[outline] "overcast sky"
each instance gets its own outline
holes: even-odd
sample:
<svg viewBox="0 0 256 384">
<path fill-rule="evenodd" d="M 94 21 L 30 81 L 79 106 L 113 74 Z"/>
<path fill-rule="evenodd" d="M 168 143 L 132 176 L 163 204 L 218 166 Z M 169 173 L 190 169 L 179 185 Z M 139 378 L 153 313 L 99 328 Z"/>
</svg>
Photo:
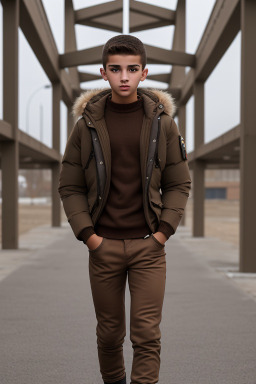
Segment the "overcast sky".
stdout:
<svg viewBox="0 0 256 384">
<path fill-rule="evenodd" d="M 205 85 L 205 142 L 209 141 L 240 123 L 240 63 L 241 37 L 240 32 L 221 61 L 209 78 Z M 50 84 L 49 80 L 42 69 L 21 31 L 19 32 L 19 128 L 30 133 L 34 137 L 41 140 L 47 145 L 52 146 L 51 123 L 51 90 L 43 87 Z M 187 0 L 186 31 L 186 53 L 195 53 L 213 7 L 216 0 Z M 42 0 L 46 10 L 59 53 L 64 53 L 64 0 Z M 103 44 L 110 38 L 117 34 L 107 31 L 79 25 L 76 26 L 77 46 L 79 50 Z M 172 43 L 174 27 L 170 26 L 133 34 L 147 44 L 170 50 Z M 186 142 L 188 151 L 193 150 L 193 96 L 187 104 L 187 133 Z M 61 102 L 61 149 L 63 154 L 66 142 L 66 106 Z M 105 2 L 100 0 L 73 0 L 74 8 L 77 9 Z M 171 66 L 165 65 L 148 65 L 150 74 L 170 72 Z M 170 9 L 175 9 L 177 0 L 158 0 L 157 5 Z M 2 75 L 2 7 L 0 3 L 0 72 Z M 91 66 L 80 66 L 79 70 L 95 73 L 99 73 L 100 64 Z M 102 80 L 87 83 L 86 88 L 105 87 L 109 84 Z M 140 85 L 145 86 L 166 88 L 168 84 L 163 84 L 147 80 Z M 2 76 L 0 76 L 0 118 L 3 118 L 2 109 Z M 124 15 L 124 33 L 127 33 L 127 20 Z M 157 4 L 152 0 L 145 0 L 144 3 Z M 124 6 L 127 10 L 127 2 L 124 0 Z M 85 89 L 85 82 L 80 85 Z"/>
</svg>

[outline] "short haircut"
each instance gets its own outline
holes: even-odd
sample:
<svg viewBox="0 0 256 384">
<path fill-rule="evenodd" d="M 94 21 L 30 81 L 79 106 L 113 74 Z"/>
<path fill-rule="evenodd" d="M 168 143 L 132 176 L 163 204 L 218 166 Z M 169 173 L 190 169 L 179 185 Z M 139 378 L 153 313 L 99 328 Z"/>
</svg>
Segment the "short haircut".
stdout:
<svg viewBox="0 0 256 384">
<path fill-rule="evenodd" d="M 142 42 L 137 38 L 133 36 L 129 35 L 117 35 L 106 42 L 103 48 L 102 55 L 102 63 L 105 70 L 106 70 L 106 65 L 109 55 L 140 55 L 141 58 L 142 70 L 145 68 L 147 59 L 146 55 L 146 51 L 144 46 Z"/>
</svg>

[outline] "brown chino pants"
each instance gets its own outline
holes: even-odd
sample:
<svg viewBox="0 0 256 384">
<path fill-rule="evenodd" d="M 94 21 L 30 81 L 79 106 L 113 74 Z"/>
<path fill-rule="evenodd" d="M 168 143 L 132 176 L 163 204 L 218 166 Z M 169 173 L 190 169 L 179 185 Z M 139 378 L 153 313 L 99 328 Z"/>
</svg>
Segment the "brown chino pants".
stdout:
<svg viewBox="0 0 256 384">
<path fill-rule="evenodd" d="M 125 291 L 127 274 L 131 298 L 130 317 L 130 338 L 133 350 L 133 359 L 131 377 L 131 384 L 156 384 L 159 379 L 161 340 L 161 333 L 159 325 L 161 321 L 166 279 L 166 260 L 165 247 L 152 235 L 147 238 L 120 240 L 104 238 L 101 243 L 95 250 L 89 251 L 89 272 L 92 294 L 97 321 L 96 334 L 100 371 L 104 382 L 113 383 L 122 379 L 125 375 L 125 370 L 123 354 L 123 344 L 126 333 L 125 302 Z"/>
</svg>

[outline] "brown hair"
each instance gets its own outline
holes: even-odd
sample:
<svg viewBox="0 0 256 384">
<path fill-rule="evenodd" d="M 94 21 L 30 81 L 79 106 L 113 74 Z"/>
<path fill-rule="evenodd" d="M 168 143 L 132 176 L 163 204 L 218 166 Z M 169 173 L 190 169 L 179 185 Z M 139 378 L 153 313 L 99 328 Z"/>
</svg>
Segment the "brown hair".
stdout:
<svg viewBox="0 0 256 384">
<path fill-rule="evenodd" d="M 102 63 L 105 70 L 106 70 L 106 66 L 107 60 L 109 55 L 140 55 L 141 58 L 142 70 L 146 67 L 146 53 L 145 48 L 142 42 L 137 38 L 133 36 L 129 35 L 117 35 L 106 42 L 103 48 L 102 55 Z"/>
</svg>

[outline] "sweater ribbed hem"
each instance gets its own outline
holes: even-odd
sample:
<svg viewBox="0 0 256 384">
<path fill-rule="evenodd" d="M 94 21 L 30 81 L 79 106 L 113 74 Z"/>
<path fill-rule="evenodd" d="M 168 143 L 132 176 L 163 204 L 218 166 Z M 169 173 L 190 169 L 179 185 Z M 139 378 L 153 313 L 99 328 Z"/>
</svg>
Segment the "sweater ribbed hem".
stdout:
<svg viewBox="0 0 256 384">
<path fill-rule="evenodd" d="M 160 221 L 160 224 L 158 228 L 158 231 L 164 233 L 164 234 L 167 238 L 168 240 L 170 236 L 174 234 L 174 230 L 170 224 L 164 221 Z"/>
<path fill-rule="evenodd" d="M 134 229 L 129 229 L 117 228 L 115 229 L 102 226 L 98 225 L 100 226 L 95 227 L 95 232 L 100 236 L 113 239 L 127 239 L 140 238 L 144 237 L 152 232 L 148 226 Z"/>
<path fill-rule="evenodd" d="M 95 232 L 93 228 L 93 227 L 89 226 L 91 227 L 87 227 L 82 230 L 79 234 L 79 239 L 81 239 L 84 243 L 85 245 L 87 241 L 91 235 L 95 234 Z"/>
</svg>

